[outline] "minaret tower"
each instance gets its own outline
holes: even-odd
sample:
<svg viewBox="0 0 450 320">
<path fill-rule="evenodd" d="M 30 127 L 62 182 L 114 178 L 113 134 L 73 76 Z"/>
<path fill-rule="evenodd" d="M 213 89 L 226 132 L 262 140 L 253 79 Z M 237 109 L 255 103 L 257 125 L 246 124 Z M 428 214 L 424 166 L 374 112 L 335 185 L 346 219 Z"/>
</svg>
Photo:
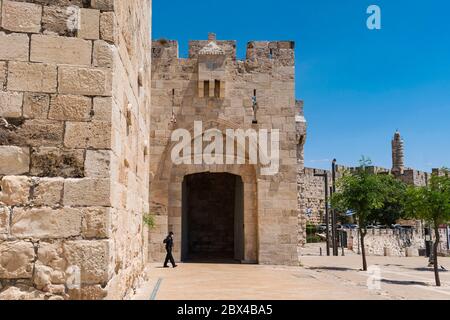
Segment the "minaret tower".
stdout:
<svg viewBox="0 0 450 320">
<path fill-rule="evenodd" d="M 392 141 L 392 172 L 395 174 L 400 174 L 400 175 L 404 173 L 404 142 L 401 136 L 399 131 L 397 130 Z"/>
</svg>

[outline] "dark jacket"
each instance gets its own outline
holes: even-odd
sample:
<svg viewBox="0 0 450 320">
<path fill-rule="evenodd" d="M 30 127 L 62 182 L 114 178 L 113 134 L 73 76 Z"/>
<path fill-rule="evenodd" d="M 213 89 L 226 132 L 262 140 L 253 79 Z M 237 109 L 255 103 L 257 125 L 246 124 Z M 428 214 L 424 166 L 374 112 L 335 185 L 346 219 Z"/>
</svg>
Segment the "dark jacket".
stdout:
<svg viewBox="0 0 450 320">
<path fill-rule="evenodd" d="M 166 250 L 172 250 L 173 246 L 173 238 L 171 236 L 167 236 L 164 240 L 163 243 L 165 243 L 165 246 Z"/>
</svg>

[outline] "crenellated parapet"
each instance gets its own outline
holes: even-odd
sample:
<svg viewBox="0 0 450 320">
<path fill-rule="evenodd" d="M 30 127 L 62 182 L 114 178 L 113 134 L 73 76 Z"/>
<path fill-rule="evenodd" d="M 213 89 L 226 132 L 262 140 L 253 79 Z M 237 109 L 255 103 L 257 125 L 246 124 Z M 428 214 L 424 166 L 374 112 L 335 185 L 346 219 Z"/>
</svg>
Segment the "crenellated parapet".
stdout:
<svg viewBox="0 0 450 320">
<path fill-rule="evenodd" d="M 295 66 L 295 56 L 294 52 L 295 48 L 295 43 L 292 41 L 252 41 L 247 44 L 247 48 L 246 57 L 247 60 L 257 60 L 269 62 L 272 61 L 276 61 L 285 66 Z"/>
<path fill-rule="evenodd" d="M 188 59 L 197 59 L 201 56 L 203 51 L 212 43 L 223 52 L 226 58 L 232 61 L 251 62 L 258 62 L 261 64 L 270 64 L 275 63 L 282 66 L 295 66 L 295 43 L 292 41 L 252 41 L 247 43 L 246 56 L 244 60 L 237 59 L 237 44 L 235 40 L 217 40 L 214 34 L 210 34 L 208 40 L 193 40 L 189 41 L 188 55 Z M 176 40 L 159 39 L 152 42 L 152 58 L 166 60 L 179 58 L 178 43 Z"/>
<path fill-rule="evenodd" d="M 169 40 L 161 39 L 152 42 L 152 59 L 165 60 L 178 59 L 179 55 L 179 53 L 178 42 L 174 40 Z"/>
</svg>

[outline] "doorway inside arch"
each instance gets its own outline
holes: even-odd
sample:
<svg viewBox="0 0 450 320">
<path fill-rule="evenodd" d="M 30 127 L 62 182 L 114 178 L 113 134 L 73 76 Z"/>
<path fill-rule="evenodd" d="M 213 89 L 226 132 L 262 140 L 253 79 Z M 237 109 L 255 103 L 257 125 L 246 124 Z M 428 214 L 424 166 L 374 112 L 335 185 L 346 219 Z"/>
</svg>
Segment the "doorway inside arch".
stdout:
<svg viewBox="0 0 450 320">
<path fill-rule="evenodd" d="M 242 177 L 227 173 L 201 173 L 186 176 L 183 181 L 182 198 L 182 261 L 217 262 L 241 262 L 244 258 L 244 195 Z"/>
</svg>

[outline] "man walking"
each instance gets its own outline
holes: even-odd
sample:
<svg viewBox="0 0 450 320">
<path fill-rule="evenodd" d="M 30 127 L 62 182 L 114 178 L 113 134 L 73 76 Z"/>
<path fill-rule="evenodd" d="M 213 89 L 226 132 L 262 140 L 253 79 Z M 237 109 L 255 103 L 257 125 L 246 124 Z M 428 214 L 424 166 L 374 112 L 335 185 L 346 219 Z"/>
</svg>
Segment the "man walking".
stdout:
<svg viewBox="0 0 450 320">
<path fill-rule="evenodd" d="M 173 243 L 173 237 L 174 233 L 172 232 L 170 232 L 168 236 L 164 239 L 163 243 L 165 244 L 166 252 L 167 252 L 164 264 L 164 268 L 168 268 L 168 262 L 170 261 L 173 267 L 174 268 L 178 267 L 177 266 L 172 255 Z"/>
</svg>

